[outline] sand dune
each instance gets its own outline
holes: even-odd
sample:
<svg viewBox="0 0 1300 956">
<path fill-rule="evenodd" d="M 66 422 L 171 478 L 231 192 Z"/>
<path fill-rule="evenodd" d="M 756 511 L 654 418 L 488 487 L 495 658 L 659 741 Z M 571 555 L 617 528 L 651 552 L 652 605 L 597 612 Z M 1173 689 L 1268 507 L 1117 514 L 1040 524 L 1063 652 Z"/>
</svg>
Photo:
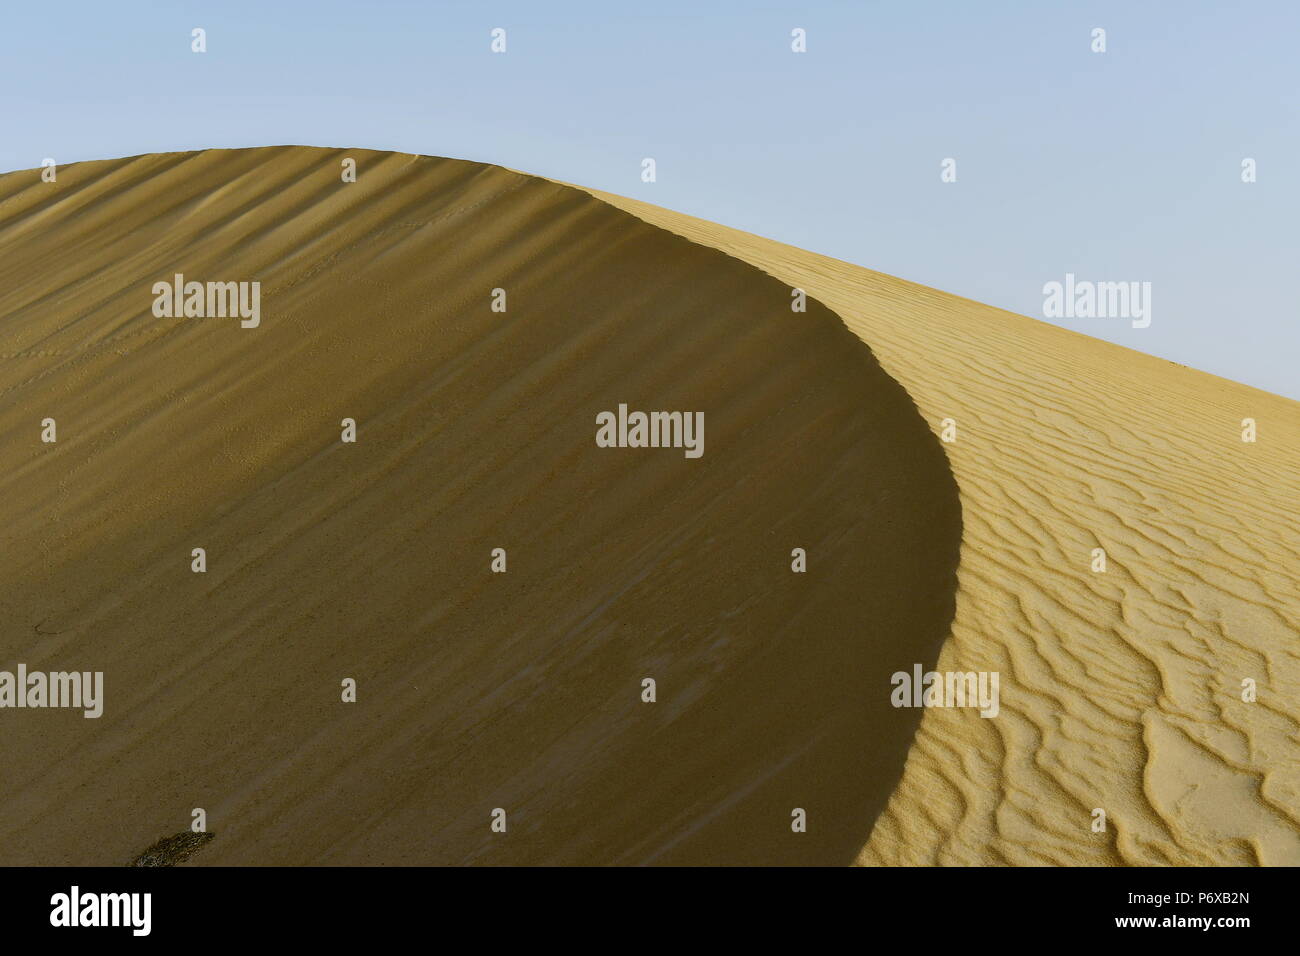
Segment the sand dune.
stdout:
<svg viewBox="0 0 1300 956">
<path fill-rule="evenodd" d="M 814 302 L 797 314 L 783 282 L 570 188 L 480 164 L 403 155 L 297 147 L 147 156 L 63 167 L 52 185 L 31 171 L 0 176 L 0 571 L 5 629 L 0 668 L 104 673 L 103 716 L 54 709 L 0 709 L 0 864 L 121 864 L 174 844 L 201 807 L 213 839 L 185 843 L 188 864 L 851 862 L 899 781 L 920 713 L 888 706 L 889 673 L 935 660 L 952 624 L 961 520 L 958 492 L 942 449 L 909 397 L 830 310 Z M 706 447 L 696 460 L 675 448 L 597 448 L 595 415 L 619 407 L 704 412 Z M 155 317 L 153 285 L 181 273 L 190 281 L 261 282 L 257 327 L 230 317 Z M 358 182 L 341 182 L 341 158 L 357 159 Z M 807 549 L 808 572 L 792 572 L 791 549 Z M 507 573 L 490 570 L 492 548 L 506 549 Z M 342 419 L 356 419 L 357 442 L 341 442 Z M 792 832 L 793 809 L 807 811 L 807 833 Z M 489 829 L 494 808 L 506 810 L 506 833 Z M 495 288 L 507 290 L 507 312 L 491 311 Z M 192 549 L 206 549 L 206 572 L 192 571 Z M 342 701 L 343 679 L 357 681 L 357 702 Z M 44 419 L 55 419 L 57 442 L 41 442 Z M 655 703 L 642 702 L 645 677 L 657 681 Z"/>
<path fill-rule="evenodd" d="M 945 417 L 957 420 L 957 440 L 945 446 L 960 488 L 964 524 L 955 622 L 938 667 L 945 670 L 1000 670 L 1002 714 L 985 721 L 969 710 L 927 710 L 898 789 L 858 860 L 865 864 L 1300 864 L 1300 404 L 1177 365 L 819 255 L 617 196 L 593 193 L 655 224 L 743 259 L 815 297 L 844 319 L 916 401 L 934 431 Z M 1106 573 L 1093 573 L 1090 554 L 1100 546 L 1108 553 Z M 1257 442 L 1242 442 L 1244 418 L 1257 422 Z M 1246 677 L 1259 683 L 1256 702 L 1241 700 Z M 1093 833 L 1091 812 L 1106 810 L 1108 828 Z"/>
<path fill-rule="evenodd" d="M 1300 863 L 1300 404 L 1042 323 L 630 199 L 574 189 L 475 163 L 366 152 L 287 148 L 160 155 L 64 167 L 55 186 L 29 171 L 0 176 L 0 428 L 5 640 L 0 667 L 104 670 L 105 714 L 1 710 L 0 863 L 125 863 L 184 827 L 202 806 L 216 835 L 185 864 L 602 862 L 1053 864 Z M 889 674 L 936 662 L 939 669 L 1001 673 L 1000 715 L 889 707 Z M 706 453 L 595 447 L 594 416 L 619 405 L 705 412 Z M 262 281 L 262 321 L 154 318 L 149 287 L 178 271 L 196 279 Z M 790 312 L 791 285 L 812 295 L 806 315 Z M 359 182 L 340 183 L 341 157 L 358 158 Z M 791 573 L 791 548 L 808 548 L 808 573 Z M 507 548 L 509 572 L 489 571 L 491 548 Z M 341 418 L 357 419 L 358 443 L 339 442 Z M 39 442 L 44 417 L 58 419 L 58 444 Z M 339 701 L 342 677 L 358 680 L 357 703 Z M 508 810 L 507 834 L 488 830 L 494 807 Z M 808 833 L 790 832 L 793 807 L 808 810 Z M 190 550 L 208 551 L 208 572 L 191 573 Z M 496 287 L 508 289 L 508 312 L 488 308 Z M 1258 441 L 1241 442 L 1241 419 L 1257 420 Z M 640 701 L 645 676 L 658 680 L 655 704 Z M 1241 700 L 1244 678 L 1258 682 L 1258 701 Z M 934 437 L 950 417 L 957 441 Z"/>
</svg>

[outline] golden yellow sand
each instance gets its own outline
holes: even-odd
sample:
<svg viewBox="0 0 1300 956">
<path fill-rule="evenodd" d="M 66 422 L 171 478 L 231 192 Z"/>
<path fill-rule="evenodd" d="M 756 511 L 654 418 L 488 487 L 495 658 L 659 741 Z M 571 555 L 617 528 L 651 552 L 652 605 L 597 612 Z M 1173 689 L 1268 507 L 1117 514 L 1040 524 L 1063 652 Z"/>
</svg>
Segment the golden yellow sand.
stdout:
<svg viewBox="0 0 1300 956">
<path fill-rule="evenodd" d="M 0 666 L 105 671 L 106 714 L 0 710 L 0 863 L 125 863 L 205 809 L 214 838 L 190 864 L 551 862 L 1300 863 L 1300 404 L 891 277 L 617 196 L 593 195 L 479 164 L 362 151 L 291 148 L 150 156 L 65 167 L 50 185 L 33 170 L 0 177 L 0 570 L 6 635 Z M 594 448 L 594 413 L 618 405 L 705 410 L 707 454 Z M 941 670 L 999 670 L 1002 712 L 895 710 L 887 705 L 890 672 L 936 661 Z M 149 286 L 179 270 L 189 278 L 262 281 L 262 327 L 241 331 L 234 319 L 154 319 Z M 789 285 L 824 303 L 792 315 Z M 340 183 L 341 157 L 358 158 L 359 182 Z M 339 443 L 342 417 L 358 419 L 358 444 Z M 508 574 L 489 572 L 489 551 L 508 548 Z M 58 444 L 39 443 L 43 417 L 58 418 Z M 809 548 L 809 573 L 790 573 L 794 546 Z M 358 679 L 358 703 L 339 701 L 340 678 Z M 492 288 L 508 288 L 509 312 L 489 311 Z M 188 568 L 194 546 L 209 549 L 206 575 Z M 640 702 L 642 677 L 657 677 L 658 702 Z M 808 833 L 790 832 L 794 806 L 809 810 Z M 507 808 L 508 833 L 490 833 L 489 813 Z M 938 444 L 944 418 L 957 421 L 957 441 Z M 1240 441 L 1244 417 L 1258 421 L 1258 442 Z M 1241 701 L 1242 679 L 1258 681 L 1258 702 Z M 1104 575 L 1090 570 L 1095 547 L 1109 554 Z"/>
<path fill-rule="evenodd" d="M 647 224 L 580 191 L 485 165 L 405 155 L 297 147 L 147 156 L 63 167 L 52 185 L 30 170 L 0 177 L 0 573 L 5 636 L 0 669 L 104 671 L 104 715 L 95 721 L 69 710 L 0 710 L 0 864 L 123 864 L 187 827 L 200 807 L 214 836 L 186 864 L 657 863 L 849 863 L 896 785 L 921 712 L 888 706 L 889 674 L 935 660 L 952 622 L 961 521 L 956 486 L 941 447 L 908 397 L 830 310 L 792 313 L 789 288 L 747 264 Z M 179 272 L 194 281 L 261 281 L 261 326 L 243 330 L 235 318 L 154 318 L 152 285 Z M 705 412 L 705 450 L 596 448 L 595 415 L 618 407 Z M 39 441 L 43 418 L 57 420 L 57 444 Z M 358 182 L 341 182 L 342 158 L 357 159 Z M 808 572 L 792 573 L 792 548 L 807 549 Z M 339 441 L 344 417 L 357 420 L 357 443 Z M 507 573 L 489 570 L 495 547 L 507 550 Z M 191 572 L 194 547 L 207 549 L 207 572 Z M 341 701 L 343 678 L 357 680 L 357 702 Z M 507 290 L 507 312 L 491 312 L 494 288 Z M 495 808 L 506 810 L 506 833 L 489 829 Z M 644 678 L 657 681 L 657 701 L 642 702 Z M 807 811 L 807 832 L 792 830 L 795 809 Z"/>
<path fill-rule="evenodd" d="M 858 860 L 864 864 L 1300 864 L 1300 403 L 869 270 L 626 198 L 595 194 L 657 225 L 745 260 L 829 305 L 872 349 L 886 370 L 908 389 L 936 434 L 943 418 L 956 419 L 958 439 L 945 447 L 960 487 L 964 524 L 955 623 L 938 668 L 1001 671 L 1001 715 L 986 721 L 970 710 L 928 710 L 899 786 Z M 1090 552 L 1101 546 L 1109 555 L 1106 573 L 1092 573 Z M 1242 419 L 1256 419 L 1258 442 L 1242 442 Z M 1242 702 L 1242 680 L 1258 681 L 1258 701 Z M 1107 831 L 1092 831 L 1093 809 L 1106 810 Z"/>
</svg>

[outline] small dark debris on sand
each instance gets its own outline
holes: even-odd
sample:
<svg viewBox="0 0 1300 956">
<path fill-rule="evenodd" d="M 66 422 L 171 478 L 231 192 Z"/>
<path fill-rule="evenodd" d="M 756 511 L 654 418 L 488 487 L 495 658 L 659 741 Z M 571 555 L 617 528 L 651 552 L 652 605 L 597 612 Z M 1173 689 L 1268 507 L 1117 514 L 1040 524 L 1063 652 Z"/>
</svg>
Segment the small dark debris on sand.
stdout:
<svg viewBox="0 0 1300 956">
<path fill-rule="evenodd" d="M 131 862 L 128 866 L 139 867 L 160 867 L 173 866 L 185 861 L 196 853 L 215 837 L 215 833 L 195 832 L 187 830 L 157 841 Z"/>
</svg>

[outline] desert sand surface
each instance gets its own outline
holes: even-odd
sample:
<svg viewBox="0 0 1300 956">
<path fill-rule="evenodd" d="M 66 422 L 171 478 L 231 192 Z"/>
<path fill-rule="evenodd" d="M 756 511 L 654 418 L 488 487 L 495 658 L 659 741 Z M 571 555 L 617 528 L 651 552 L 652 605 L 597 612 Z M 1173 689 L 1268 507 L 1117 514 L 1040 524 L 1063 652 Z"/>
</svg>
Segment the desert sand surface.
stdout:
<svg viewBox="0 0 1300 956">
<path fill-rule="evenodd" d="M 981 828 L 1000 798 L 1054 806 L 1092 780 L 1132 796 L 1143 706 L 1157 753 L 1169 755 L 1152 791 L 1185 803 L 1176 775 L 1216 689 L 1195 683 L 1225 653 L 1270 682 L 1259 712 L 1232 717 L 1255 736 L 1207 741 L 1234 796 L 1259 779 L 1252 770 L 1293 728 L 1277 682 L 1295 677 L 1268 606 L 1295 594 L 1281 567 L 1287 475 L 1274 451 L 1295 422 L 1293 406 L 1225 390 L 1222 443 L 1208 427 L 1188 468 L 1257 492 L 1240 531 L 1221 501 L 1221 591 L 1183 575 L 1142 607 L 1163 612 L 1170 634 L 1107 619 L 1130 570 L 1093 584 L 1068 569 L 1080 540 L 1056 543 L 1038 522 L 1032 551 L 999 543 L 1050 489 L 1011 435 L 988 431 L 1017 408 L 985 408 L 969 392 L 979 368 L 962 369 L 960 461 L 981 508 L 966 538 L 965 594 L 957 595 L 963 505 L 942 444 L 927 425 L 944 385 L 919 386 L 924 412 L 825 304 L 792 313 L 789 286 L 740 259 L 679 236 L 573 188 L 477 163 L 366 151 L 284 147 L 149 155 L 0 177 L 0 558 L 1 670 L 103 672 L 102 717 L 54 708 L 0 709 L 0 863 L 118 865 L 183 843 L 189 864 L 852 863 L 901 782 L 875 852 L 953 855 L 899 815 L 927 788 L 942 798 L 925 811 L 969 857 L 989 853 L 990 835 L 1027 847 L 1038 838 L 1031 806 L 1013 830 Z M 966 749 L 981 725 L 930 723 L 906 778 L 901 777 L 922 713 L 889 706 L 890 673 L 937 660 L 957 612 L 961 627 L 949 650 L 1022 668 L 1020 684 L 1049 686 L 1055 649 L 1078 645 L 1112 682 L 1056 691 L 1103 698 L 1062 730 L 1085 741 L 1066 751 L 1020 739 L 1055 727 L 1052 700 L 1018 690 L 998 752 Z M 619 407 L 704 412 L 703 455 L 691 459 L 679 448 L 597 448 L 596 415 Z M 228 316 L 156 317 L 154 283 L 261 282 L 257 327 Z M 1137 438 L 1127 440 L 1126 496 L 1097 481 L 1099 533 L 1120 534 L 1144 494 L 1186 501 L 1193 486 L 1143 486 Z M 1177 588 L 1218 620 L 1181 636 L 1198 651 L 1106 660 L 1125 641 L 1178 639 Z M 939 338 L 928 315 L 906 320 L 882 345 L 921 364 Z M 1249 459 L 1229 443 L 1238 396 L 1265 422 Z M 1164 552 L 1136 530 L 1117 543 L 1116 565 Z M 1044 753 L 1090 760 L 1067 773 L 1012 765 Z M 1053 454 L 1085 460 L 1110 433 L 1061 441 Z M 950 343 L 937 362 L 987 355 L 985 342 Z M 1295 833 L 1261 802 L 1253 832 Z M 1023 413 L 1068 420 L 1037 393 L 1024 396 Z M 1185 662 L 1158 699 L 1153 661 Z M 1267 794 L 1280 804 L 1294 780 L 1270 777 Z M 211 838 L 183 838 L 200 808 Z M 1001 604 L 1036 583 L 1020 614 Z M 1215 555 L 1194 555 L 1188 565 L 1209 575 Z M 356 160 L 357 182 L 342 181 L 343 159 Z M 505 549 L 506 573 L 492 571 L 494 548 Z M 806 550 L 807 571 L 793 571 L 793 549 Z M 1239 643 L 1218 650 L 1220 625 Z"/>
<path fill-rule="evenodd" d="M 147 156 L 64 166 L 53 185 L 32 170 L 0 176 L 0 501 L 5 634 L 0 669 L 103 670 L 104 716 L 61 710 L 0 710 L 0 863 L 122 864 L 181 829 L 200 806 L 214 835 L 185 865 L 487 863 L 1298 864 L 1300 853 L 1300 404 L 1017 315 L 625 197 L 578 190 L 481 164 L 396 154 L 287 147 Z M 706 451 L 596 448 L 594 415 L 626 401 L 635 408 L 704 410 Z M 262 324 L 246 330 L 234 318 L 154 318 L 151 285 L 178 272 L 196 280 L 260 280 Z M 1001 673 L 1000 711 L 890 708 L 889 675 L 913 666 Z M 791 313 L 791 286 L 811 295 L 806 313 Z M 792 548 L 807 548 L 808 572 L 791 573 Z M 357 159 L 357 183 L 339 181 L 342 158 Z M 356 444 L 339 441 L 343 417 L 357 420 Z M 58 443 L 39 441 L 45 417 L 57 419 Z M 495 547 L 507 549 L 508 573 L 489 570 Z M 791 832 L 791 809 L 807 810 L 807 833 Z M 357 680 L 357 702 L 340 701 L 342 678 Z M 207 572 L 191 572 L 193 547 L 207 549 Z M 490 311 L 493 289 L 508 290 L 507 312 Z M 507 811 L 506 834 L 488 829 L 496 807 Z M 641 701 L 643 678 L 656 679 L 657 701 Z M 1256 420 L 1257 441 L 1242 442 L 1242 419 Z"/>
<path fill-rule="evenodd" d="M 657 225 L 747 261 L 836 311 L 910 394 L 937 435 L 945 418 L 956 421 L 957 439 L 944 446 L 961 490 L 963 529 L 956 616 L 938 669 L 1001 672 L 1001 714 L 985 720 L 969 709 L 927 709 L 900 784 L 857 860 L 863 864 L 1300 864 L 1300 403 L 942 292 L 634 200 L 593 193 Z M 1091 553 L 1100 546 L 1108 556 L 1105 573 L 1093 572 Z M 1256 420 L 1257 441 L 1242 442 L 1244 418 Z M 1092 811 L 1106 811 L 1106 831 L 1092 832 Z M 1255 702 L 1241 699 L 1246 678 L 1258 682 Z"/>
</svg>

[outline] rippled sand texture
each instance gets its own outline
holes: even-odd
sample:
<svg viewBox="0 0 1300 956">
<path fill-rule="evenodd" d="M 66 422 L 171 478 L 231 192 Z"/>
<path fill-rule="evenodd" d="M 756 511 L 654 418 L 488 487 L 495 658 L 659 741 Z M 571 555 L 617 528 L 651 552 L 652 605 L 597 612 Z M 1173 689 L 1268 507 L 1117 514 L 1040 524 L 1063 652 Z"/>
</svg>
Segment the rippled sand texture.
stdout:
<svg viewBox="0 0 1300 956">
<path fill-rule="evenodd" d="M 945 446 L 960 488 L 964 527 L 953 638 L 943 647 L 940 669 L 1001 671 L 1002 715 L 989 721 L 968 710 L 927 710 L 900 785 L 858 860 L 865 864 L 1300 864 L 1300 403 L 839 261 L 620 197 L 596 193 L 639 217 L 746 260 L 815 297 L 842 317 L 913 397 L 936 434 L 943 418 L 957 420 L 958 440 Z M 1101 546 L 1109 556 L 1106 574 L 1092 573 L 1090 553 Z M 1104 808 L 1110 823 L 1103 834 L 1091 830 L 1091 810 Z M 1257 419 L 1258 443 L 1241 442 L 1241 421 Z M 1242 702 L 1242 679 L 1258 681 L 1258 702 Z"/>
<path fill-rule="evenodd" d="M 962 522 L 956 486 L 942 449 L 907 394 L 826 307 L 791 313 L 789 288 L 747 264 L 657 228 L 574 189 L 479 164 L 363 151 L 282 148 L 148 156 L 62 167 L 53 186 L 31 171 L 0 176 L 0 615 L 0 668 L 103 670 L 107 702 L 99 721 L 68 711 L 0 710 L 0 864 L 125 864 L 205 810 L 212 838 L 189 864 L 851 862 L 898 782 L 920 713 L 888 706 L 888 674 L 936 658 L 951 625 Z M 595 447 L 595 415 L 623 401 L 638 410 L 703 410 L 706 453 Z M 261 328 L 224 318 L 154 319 L 151 286 L 181 271 L 190 280 L 262 281 Z M 358 159 L 359 182 L 340 182 L 341 157 Z M 38 441 L 44 417 L 57 419 L 58 444 Z M 489 572 L 492 548 L 507 549 L 508 573 Z M 791 573 L 792 548 L 808 549 L 808 573 Z M 357 444 L 339 442 L 343 417 L 357 419 Z M 193 547 L 207 548 L 207 573 L 190 572 Z M 1110 701 L 1114 727 L 1126 727 L 1128 702 Z M 508 313 L 490 311 L 493 288 L 507 289 Z M 358 681 L 357 703 L 340 702 L 344 677 Z M 643 677 L 657 679 L 657 703 L 641 702 Z M 791 832 L 793 809 L 807 810 L 808 832 Z M 488 828 L 496 807 L 507 810 L 505 835 Z M 971 420 L 970 447 L 989 446 Z M 997 788 L 996 774 L 967 788 Z"/>
</svg>

